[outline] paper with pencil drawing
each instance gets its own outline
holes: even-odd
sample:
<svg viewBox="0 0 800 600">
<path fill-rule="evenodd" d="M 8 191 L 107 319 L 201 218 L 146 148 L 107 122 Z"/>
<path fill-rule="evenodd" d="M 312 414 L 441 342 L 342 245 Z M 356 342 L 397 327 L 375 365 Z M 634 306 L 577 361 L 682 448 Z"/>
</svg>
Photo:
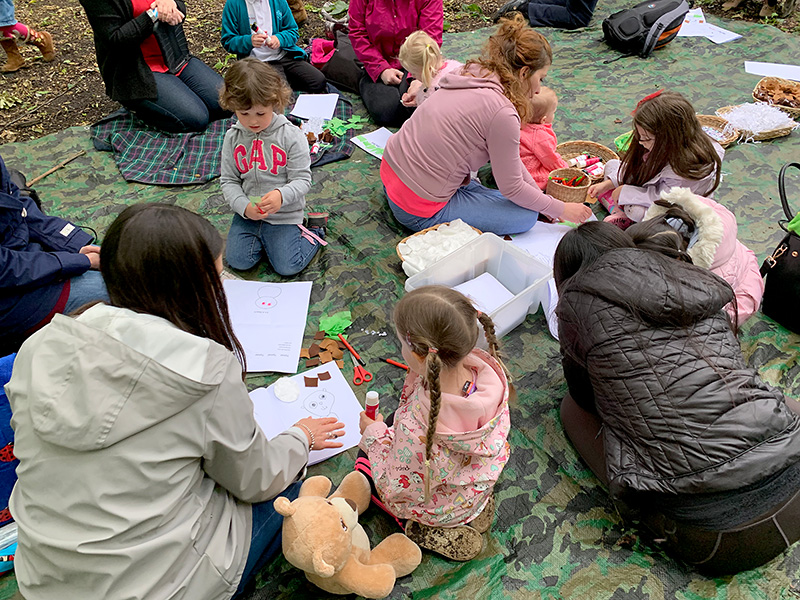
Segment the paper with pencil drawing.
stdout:
<svg viewBox="0 0 800 600">
<path fill-rule="evenodd" d="M 273 372 L 296 373 L 306 323 L 312 282 L 273 283 L 238 280 L 224 280 L 223 284 L 226 294 L 230 316 L 234 331 L 245 351 L 248 372 Z"/>
<path fill-rule="evenodd" d="M 308 417 L 335 417 L 345 425 L 345 435 L 336 440 L 344 445 L 340 448 L 311 451 L 309 455 L 309 465 L 315 464 L 358 445 L 361 438 L 359 426 L 359 416 L 363 409 L 335 362 L 329 362 L 308 371 L 288 378 L 295 383 L 299 391 L 296 400 L 288 402 L 279 400 L 275 393 L 275 384 L 265 388 L 258 388 L 250 393 L 256 421 L 261 427 L 268 439 L 272 439 L 289 428 L 301 419 Z M 316 388 L 305 385 L 308 381 L 316 384 Z"/>
</svg>

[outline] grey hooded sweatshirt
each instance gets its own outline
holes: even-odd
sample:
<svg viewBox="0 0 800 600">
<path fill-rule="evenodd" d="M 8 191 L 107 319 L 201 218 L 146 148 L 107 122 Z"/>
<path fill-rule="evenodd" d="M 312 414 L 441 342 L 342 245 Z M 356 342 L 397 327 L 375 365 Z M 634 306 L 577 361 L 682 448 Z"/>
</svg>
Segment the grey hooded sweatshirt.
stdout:
<svg viewBox="0 0 800 600">
<path fill-rule="evenodd" d="M 221 184 L 223 195 L 234 211 L 243 217 L 248 203 L 255 197 L 260 197 L 275 189 L 281 192 L 283 203 L 279 210 L 265 219 L 269 224 L 302 224 L 305 207 L 305 196 L 311 188 L 312 182 L 308 142 L 302 131 L 282 115 L 274 114 L 272 121 L 266 129 L 258 133 L 253 133 L 236 121 L 226 133 L 222 149 Z"/>
<path fill-rule="evenodd" d="M 253 418 L 253 406 L 241 378 L 241 367 L 232 353 L 213 341 L 186 333 L 162 318 L 101 304 L 74 318 L 58 315 L 24 344 L 16 359 L 12 378 L 6 388 L 12 407 L 19 478 L 9 504 L 20 531 L 15 567 L 19 587 L 26 600 L 74 599 L 89 600 L 224 600 L 235 594 L 248 556 L 252 523 L 251 503 L 265 501 L 281 493 L 304 469 L 308 454 L 307 437 L 295 427 L 268 442 Z"/>
</svg>

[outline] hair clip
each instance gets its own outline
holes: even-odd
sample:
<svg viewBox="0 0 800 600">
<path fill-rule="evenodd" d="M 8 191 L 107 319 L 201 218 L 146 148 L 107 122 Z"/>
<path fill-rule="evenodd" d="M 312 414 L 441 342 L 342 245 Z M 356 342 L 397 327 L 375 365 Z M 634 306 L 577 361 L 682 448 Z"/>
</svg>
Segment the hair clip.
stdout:
<svg viewBox="0 0 800 600">
<path fill-rule="evenodd" d="M 431 354 L 437 354 L 439 353 L 439 349 L 435 347 L 429 347 L 428 349 L 428 353 Z"/>
<path fill-rule="evenodd" d="M 641 99 L 637 104 L 635 110 L 630 114 L 634 114 L 640 107 L 644 103 L 661 95 L 664 89 L 661 89 Z"/>
<path fill-rule="evenodd" d="M 476 311 L 477 315 L 476 314 L 477 318 L 477 319 L 481 319 L 480 318 L 483 313 L 479 310 Z"/>
</svg>

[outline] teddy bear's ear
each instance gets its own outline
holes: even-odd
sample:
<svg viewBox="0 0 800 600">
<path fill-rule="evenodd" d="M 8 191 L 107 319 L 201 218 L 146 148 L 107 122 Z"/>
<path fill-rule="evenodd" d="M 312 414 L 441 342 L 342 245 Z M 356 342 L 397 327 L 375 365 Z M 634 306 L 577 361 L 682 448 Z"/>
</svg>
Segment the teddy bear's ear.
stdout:
<svg viewBox="0 0 800 600">
<path fill-rule="evenodd" d="M 326 562 L 322 556 L 322 550 L 316 550 L 313 555 L 313 565 L 315 573 L 319 576 L 325 578 L 331 577 L 334 575 L 335 571 L 334 567 Z"/>
<path fill-rule="evenodd" d="M 291 502 L 288 498 L 284 497 L 277 497 L 274 502 L 274 507 L 276 511 L 280 514 L 285 517 L 292 516 L 295 512 L 295 507 L 293 507 Z"/>
</svg>

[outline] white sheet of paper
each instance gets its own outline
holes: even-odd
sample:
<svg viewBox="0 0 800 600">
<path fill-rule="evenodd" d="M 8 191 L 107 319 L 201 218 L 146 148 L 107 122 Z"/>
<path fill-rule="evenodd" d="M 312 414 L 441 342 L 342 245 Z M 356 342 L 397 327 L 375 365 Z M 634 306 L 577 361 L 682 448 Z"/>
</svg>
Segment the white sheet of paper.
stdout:
<svg viewBox="0 0 800 600">
<path fill-rule="evenodd" d="M 335 362 L 330 362 L 290 378 L 299 386 L 300 394 L 296 401 L 288 403 L 278 400 L 273 391 L 274 384 L 266 388 L 255 389 L 250 394 L 254 407 L 255 418 L 268 439 L 272 439 L 292 426 L 299 420 L 308 417 L 335 417 L 345 425 L 345 435 L 337 439 L 344 445 L 340 448 L 310 451 L 308 464 L 313 465 L 358 445 L 361 438 L 359 427 L 359 415 L 363 409 Z M 317 377 L 322 372 L 328 372 L 332 377 L 326 381 L 318 380 L 318 387 L 305 387 L 305 377 Z"/>
<path fill-rule="evenodd" d="M 327 121 L 333 117 L 339 95 L 337 94 L 300 94 L 295 105 L 290 114 L 305 119 L 310 119 L 316 117 Z"/>
<path fill-rule="evenodd" d="M 296 373 L 306 323 L 312 282 L 274 283 L 224 279 L 223 284 L 227 297 L 230 316 L 234 331 L 245 351 L 248 372 L 273 372 Z"/>
<path fill-rule="evenodd" d="M 367 134 L 360 135 L 352 138 L 352 142 L 359 147 L 370 154 L 378 158 L 382 158 L 385 147 L 388 140 L 393 134 L 387 129 L 383 127 Z"/>
<path fill-rule="evenodd" d="M 690 37 L 703 36 L 704 27 L 706 20 L 701 8 L 689 10 L 676 37 Z"/>
<path fill-rule="evenodd" d="M 800 81 L 800 65 L 794 65 L 775 63 L 744 61 L 745 72 L 757 75 L 779 77 L 796 81 Z"/>
<path fill-rule="evenodd" d="M 542 262 L 552 267 L 556 248 L 562 237 L 574 227 L 562 224 L 552 223 L 538 222 L 532 229 L 524 233 L 511 236 L 513 244 L 523 249 Z M 597 219 L 593 213 L 586 221 L 596 221 Z"/>
<path fill-rule="evenodd" d="M 487 314 L 493 312 L 515 296 L 492 275 L 486 272 L 473 279 L 460 284 L 453 288 L 471 299 L 475 304 L 478 309 Z"/>
<path fill-rule="evenodd" d="M 715 43 L 720 44 L 728 42 L 742 37 L 742 36 L 733 32 L 709 23 L 707 23 L 705 37 Z"/>
</svg>

